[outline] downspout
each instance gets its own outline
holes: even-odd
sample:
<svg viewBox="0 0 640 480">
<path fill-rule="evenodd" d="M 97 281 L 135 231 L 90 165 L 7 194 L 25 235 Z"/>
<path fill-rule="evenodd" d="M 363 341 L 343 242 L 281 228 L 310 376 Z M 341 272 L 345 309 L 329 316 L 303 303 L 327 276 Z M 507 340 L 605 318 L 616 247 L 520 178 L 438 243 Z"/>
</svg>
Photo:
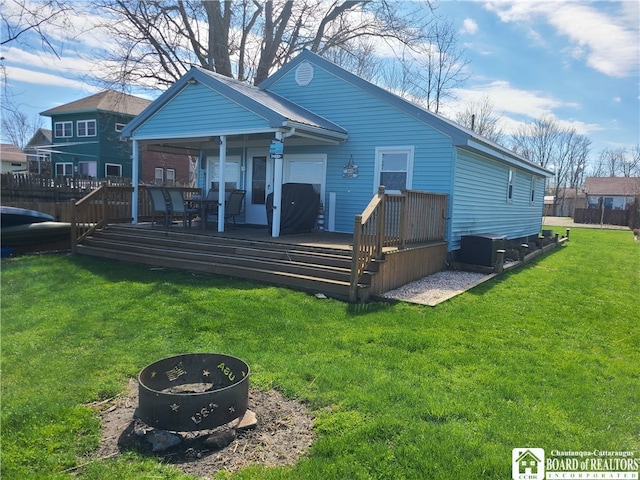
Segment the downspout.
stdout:
<svg viewBox="0 0 640 480">
<path fill-rule="evenodd" d="M 282 190 L 283 172 L 283 155 L 282 155 L 274 159 L 274 183 L 273 200 L 272 223 L 272 237 L 276 238 L 280 236 L 281 216 Z M 275 139 L 280 142 L 284 142 L 284 139 L 293 136 L 295 133 L 295 126 L 286 133 L 279 131 L 275 132 Z"/>
<path fill-rule="evenodd" d="M 132 213 L 132 221 L 133 225 L 138 223 L 138 206 L 139 184 L 139 168 L 138 164 L 139 158 L 139 146 L 137 140 L 133 140 L 132 145 L 132 174 L 133 194 L 131 203 Z"/>
</svg>

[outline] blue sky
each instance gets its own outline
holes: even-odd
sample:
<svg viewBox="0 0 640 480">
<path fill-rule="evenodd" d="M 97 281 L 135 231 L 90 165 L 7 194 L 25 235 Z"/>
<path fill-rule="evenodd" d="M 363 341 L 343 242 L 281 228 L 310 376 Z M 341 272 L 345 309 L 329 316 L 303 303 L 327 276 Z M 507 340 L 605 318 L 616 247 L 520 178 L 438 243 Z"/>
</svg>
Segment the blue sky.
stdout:
<svg viewBox="0 0 640 480">
<path fill-rule="evenodd" d="M 438 15 L 453 22 L 470 63 L 467 67 L 470 77 L 465 86 L 456 90 L 457 100 L 449 103 L 442 111 L 450 117 L 467 102 L 478 101 L 487 96 L 501 117 L 501 126 L 506 133 L 514 132 L 521 124 L 546 116 L 553 116 L 560 124 L 574 128 L 592 140 L 592 161 L 605 148 L 631 148 L 639 143 L 640 121 L 640 2 L 634 0 L 594 2 L 582 1 L 451 1 L 439 2 Z M 66 38 L 67 28 L 54 26 L 47 32 L 57 44 L 60 57 L 42 51 L 40 43 L 15 42 L 2 49 L 2 66 L 6 74 L 6 84 L 2 86 L 16 105 L 31 118 L 54 106 L 71 102 L 100 90 L 82 81 L 93 66 L 82 58 L 82 52 L 101 48 L 110 42 L 107 35 L 96 33 L 79 35 L 72 41 Z M 92 22 L 91 14 L 74 16 L 74 29 L 79 30 Z"/>
</svg>

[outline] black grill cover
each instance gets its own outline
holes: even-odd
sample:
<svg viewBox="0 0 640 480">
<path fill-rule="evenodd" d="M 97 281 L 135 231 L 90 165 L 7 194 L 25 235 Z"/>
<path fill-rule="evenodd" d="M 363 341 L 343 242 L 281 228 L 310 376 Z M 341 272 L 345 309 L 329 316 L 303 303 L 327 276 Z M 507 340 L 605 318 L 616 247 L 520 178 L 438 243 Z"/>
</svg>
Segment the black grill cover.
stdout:
<svg viewBox="0 0 640 480">
<path fill-rule="evenodd" d="M 280 234 L 289 234 L 309 232 L 315 228 L 320 202 L 320 197 L 311 184 L 292 183 L 282 184 L 282 204 Z M 273 208 L 273 192 L 267 196 L 266 202 L 267 216 L 269 227 L 272 228 Z"/>
</svg>

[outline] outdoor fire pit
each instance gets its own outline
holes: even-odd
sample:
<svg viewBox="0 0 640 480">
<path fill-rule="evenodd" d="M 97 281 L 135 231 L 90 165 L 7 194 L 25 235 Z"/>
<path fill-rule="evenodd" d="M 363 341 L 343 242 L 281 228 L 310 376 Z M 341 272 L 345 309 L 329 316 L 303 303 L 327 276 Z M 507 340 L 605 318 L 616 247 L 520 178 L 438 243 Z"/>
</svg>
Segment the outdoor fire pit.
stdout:
<svg viewBox="0 0 640 480">
<path fill-rule="evenodd" d="M 237 358 L 222 354 L 201 353 L 180 355 L 163 359 L 146 366 L 138 375 L 139 389 L 139 403 L 136 416 L 150 427 L 164 430 L 182 432 L 214 429 L 244 415 L 248 408 L 249 367 L 245 362 Z"/>
</svg>

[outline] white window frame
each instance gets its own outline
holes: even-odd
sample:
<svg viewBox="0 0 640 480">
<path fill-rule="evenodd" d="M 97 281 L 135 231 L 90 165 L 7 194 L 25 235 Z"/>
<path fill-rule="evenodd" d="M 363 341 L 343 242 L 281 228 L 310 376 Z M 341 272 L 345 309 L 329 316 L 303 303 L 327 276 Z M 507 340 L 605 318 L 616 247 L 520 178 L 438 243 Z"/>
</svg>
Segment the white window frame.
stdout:
<svg viewBox="0 0 640 480">
<path fill-rule="evenodd" d="M 171 186 L 175 186 L 176 176 L 176 172 L 174 168 L 167 168 L 166 171 L 166 177 L 167 185 Z"/>
<path fill-rule="evenodd" d="M 115 131 L 119 133 L 121 133 L 124 128 L 125 128 L 126 124 L 122 123 L 115 122 Z"/>
<path fill-rule="evenodd" d="M 118 177 L 122 177 L 122 164 L 106 163 L 104 173 L 105 171 L 105 177 L 112 176 Z M 109 168 L 113 168 L 111 167 L 116 167 L 119 171 L 119 175 L 109 175 L 108 172 Z"/>
<path fill-rule="evenodd" d="M 506 199 L 509 203 L 513 202 L 514 198 L 515 181 L 516 173 L 515 169 L 513 168 L 509 168 L 508 172 L 507 191 Z"/>
<path fill-rule="evenodd" d="M 406 154 L 407 158 L 405 189 L 412 189 L 413 164 L 414 165 L 415 146 L 397 146 L 395 147 L 375 147 L 375 162 L 374 183 L 373 194 L 377 193 L 378 189 L 381 184 L 381 174 L 386 171 L 392 171 L 390 170 L 383 170 L 382 165 L 383 155 L 388 154 Z M 386 193 L 400 193 L 400 190 L 386 189 Z"/>
<path fill-rule="evenodd" d="M 154 184 L 158 185 L 162 185 L 164 182 L 164 169 L 159 167 L 155 167 L 154 172 Z"/>
<path fill-rule="evenodd" d="M 97 123 L 95 119 L 91 119 L 89 120 L 77 120 L 76 124 L 77 137 L 95 137 L 97 134 Z M 91 123 L 93 128 L 93 133 L 89 133 Z"/>
<path fill-rule="evenodd" d="M 55 176 L 66 176 L 70 177 L 73 176 L 73 163 L 71 162 L 56 162 L 54 168 Z M 63 168 L 63 172 L 62 174 L 58 174 L 58 170 L 59 166 Z"/>
<path fill-rule="evenodd" d="M 57 138 L 68 138 L 73 137 L 73 121 L 62 121 L 60 122 L 54 122 L 54 136 Z M 58 135 L 58 126 L 60 126 L 62 130 L 62 135 Z M 67 126 L 68 128 L 68 135 L 67 132 Z"/>
<path fill-rule="evenodd" d="M 289 154 L 284 156 L 283 167 L 283 179 L 282 183 L 297 183 L 301 182 L 314 184 L 314 190 L 318 186 L 321 200 L 325 198 L 326 179 L 327 159 L 327 155 L 322 153 L 316 154 Z M 305 162 L 310 162 L 314 164 L 320 164 L 319 177 L 311 179 L 304 175 L 305 178 L 296 178 L 296 170 L 295 166 L 305 164 Z M 308 172 L 314 171 L 309 167 Z"/>
</svg>

